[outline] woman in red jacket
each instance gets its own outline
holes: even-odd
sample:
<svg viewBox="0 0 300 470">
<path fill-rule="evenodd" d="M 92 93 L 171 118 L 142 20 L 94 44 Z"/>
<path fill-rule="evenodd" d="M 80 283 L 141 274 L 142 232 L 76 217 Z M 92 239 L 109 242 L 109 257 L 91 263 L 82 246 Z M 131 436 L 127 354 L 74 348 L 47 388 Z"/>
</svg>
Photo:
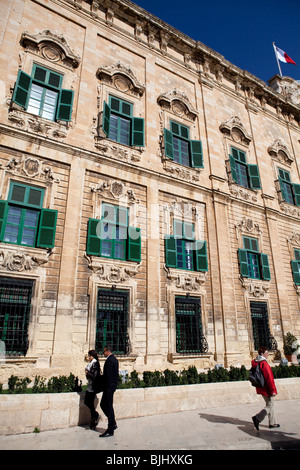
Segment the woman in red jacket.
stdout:
<svg viewBox="0 0 300 470">
<path fill-rule="evenodd" d="M 259 430 L 259 425 L 268 414 L 269 420 L 269 428 L 277 428 L 281 426 L 276 423 L 274 412 L 274 398 L 277 394 L 277 390 L 275 385 L 273 373 L 271 368 L 267 361 L 269 353 L 266 347 L 261 347 L 258 351 L 258 356 L 252 362 L 252 367 L 254 367 L 259 363 L 262 372 L 265 379 L 265 386 L 262 388 L 256 388 L 257 394 L 262 395 L 267 405 L 256 415 L 252 417 L 252 420 L 256 429 Z"/>
</svg>

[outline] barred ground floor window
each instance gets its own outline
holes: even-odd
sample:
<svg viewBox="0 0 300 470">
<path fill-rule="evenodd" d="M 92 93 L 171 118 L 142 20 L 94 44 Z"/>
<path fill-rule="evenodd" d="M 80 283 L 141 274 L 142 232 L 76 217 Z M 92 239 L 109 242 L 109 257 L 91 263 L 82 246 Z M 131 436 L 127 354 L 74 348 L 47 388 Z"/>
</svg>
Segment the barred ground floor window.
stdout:
<svg viewBox="0 0 300 470">
<path fill-rule="evenodd" d="M 266 302 L 250 302 L 251 317 L 252 323 L 253 334 L 254 344 L 254 349 L 257 350 L 262 346 L 266 347 L 270 350 L 274 350 L 274 339 L 270 332 L 268 314 L 268 307 Z"/>
<path fill-rule="evenodd" d="M 31 305 L 31 301 L 33 293 L 33 280 L 28 280 L 0 277 L 0 337 L 5 347 L 5 354 L 10 356 L 21 355 L 25 356 L 29 345 L 28 338 L 28 329 L 30 317 Z"/>
<path fill-rule="evenodd" d="M 201 311 L 201 298 L 186 296 L 175 296 L 175 309 L 176 331 L 176 353 L 201 353 L 205 352 L 206 346 L 206 341 L 203 336 L 202 330 Z"/>
<path fill-rule="evenodd" d="M 98 353 L 102 355 L 104 346 L 107 344 L 111 345 L 115 353 L 124 355 L 129 353 L 128 325 L 129 303 L 129 291 L 124 290 L 108 290 L 99 288 L 97 295 L 97 307 L 96 330 L 96 335 L 95 348 Z"/>
</svg>

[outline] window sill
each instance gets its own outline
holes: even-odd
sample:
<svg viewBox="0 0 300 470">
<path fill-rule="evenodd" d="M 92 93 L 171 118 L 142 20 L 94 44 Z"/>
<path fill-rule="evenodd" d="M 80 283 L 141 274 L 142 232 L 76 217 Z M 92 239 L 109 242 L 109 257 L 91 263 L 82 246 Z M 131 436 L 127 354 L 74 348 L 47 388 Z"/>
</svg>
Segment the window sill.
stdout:
<svg viewBox="0 0 300 470">
<path fill-rule="evenodd" d="M 62 138 L 66 138 L 68 129 L 71 125 L 71 122 L 63 121 L 54 121 L 43 118 L 33 114 L 29 113 L 19 106 L 14 103 L 13 102 L 13 106 L 9 109 L 8 114 L 8 120 L 19 129 L 29 132 L 36 133 L 45 137 Z"/>
<path fill-rule="evenodd" d="M 132 261 L 127 261 L 117 260 L 109 258 L 109 259 L 92 255 L 87 255 L 85 252 L 85 257 L 88 262 L 88 266 L 94 273 L 98 275 L 101 280 L 107 281 L 111 283 L 115 283 L 122 282 L 134 276 L 138 273 L 141 263 L 137 263 Z"/>
<path fill-rule="evenodd" d="M 22 246 L 5 243 L 0 243 L 0 269 L 6 269 L 10 271 L 20 272 L 25 271 L 29 271 L 35 268 L 43 265 L 49 261 L 49 256 L 53 253 L 53 249 L 46 249 Z"/>
<path fill-rule="evenodd" d="M 195 168 L 182 165 L 169 159 L 168 157 L 164 157 L 163 162 L 164 170 L 174 177 L 188 182 L 196 182 L 200 181 L 200 175 L 202 168 Z"/>
<path fill-rule="evenodd" d="M 140 162 L 143 153 L 145 149 L 145 147 L 130 146 L 116 142 L 111 140 L 106 137 L 98 136 L 94 136 L 94 143 L 95 147 L 107 157 L 119 160 L 125 162 L 133 163 Z"/>
<path fill-rule="evenodd" d="M 199 291 L 200 287 L 206 280 L 207 275 L 208 271 L 190 271 L 184 270 L 177 268 L 170 268 L 165 265 L 164 264 L 164 268 L 167 274 L 167 278 L 173 283 L 176 288 L 185 290 L 189 292 L 192 291 Z"/>
<path fill-rule="evenodd" d="M 206 352 L 202 353 L 188 353 L 190 354 L 184 353 L 169 353 L 168 356 L 168 361 L 172 363 L 179 361 L 184 361 L 190 359 L 194 360 L 195 359 L 197 358 L 202 359 L 210 359 L 213 353 L 211 352 Z"/>
</svg>

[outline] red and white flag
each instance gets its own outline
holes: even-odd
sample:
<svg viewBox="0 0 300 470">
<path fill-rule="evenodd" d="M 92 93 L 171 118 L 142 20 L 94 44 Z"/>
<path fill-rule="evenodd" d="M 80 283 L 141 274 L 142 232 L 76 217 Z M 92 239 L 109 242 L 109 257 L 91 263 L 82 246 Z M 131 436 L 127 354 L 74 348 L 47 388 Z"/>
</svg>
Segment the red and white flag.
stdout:
<svg viewBox="0 0 300 470">
<path fill-rule="evenodd" d="M 274 45 L 276 55 L 279 60 L 285 63 L 296 64 L 283 50 Z"/>
</svg>

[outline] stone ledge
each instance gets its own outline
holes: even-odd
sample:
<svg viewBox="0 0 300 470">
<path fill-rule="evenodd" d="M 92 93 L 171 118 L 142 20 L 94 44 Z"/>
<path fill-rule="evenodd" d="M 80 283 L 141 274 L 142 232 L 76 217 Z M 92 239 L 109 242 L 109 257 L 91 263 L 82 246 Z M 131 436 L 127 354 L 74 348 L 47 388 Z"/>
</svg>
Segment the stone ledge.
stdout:
<svg viewBox="0 0 300 470">
<path fill-rule="evenodd" d="M 204 409 L 210 407 L 218 407 L 231 405 L 251 403 L 262 400 L 248 381 L 241 382 L 230 382 L 146 388 L 117 390 L 114 397 L 114 407 L 117 420 L 128 418 L 132 418 L 190 410 Z M 79 425 L 89 424 L 89 412 L 84 403 L 84 392 L 76 393 L 14 395 L 4 394 L 0 396 L 0 435 L 7 435 L 33 432 L 36 427 L 41 431 L 66 428 Z M 275 379 L 278 393 L 277 400 L 287 400 L 300 398 L 300 378 Z M 97 408 L 101 416 L 104 416 L 99 406 L 101 395 L 100 393 L 97 399 Z M 103 418 L 101 423 L 107 419 Z"/>
</svg>

